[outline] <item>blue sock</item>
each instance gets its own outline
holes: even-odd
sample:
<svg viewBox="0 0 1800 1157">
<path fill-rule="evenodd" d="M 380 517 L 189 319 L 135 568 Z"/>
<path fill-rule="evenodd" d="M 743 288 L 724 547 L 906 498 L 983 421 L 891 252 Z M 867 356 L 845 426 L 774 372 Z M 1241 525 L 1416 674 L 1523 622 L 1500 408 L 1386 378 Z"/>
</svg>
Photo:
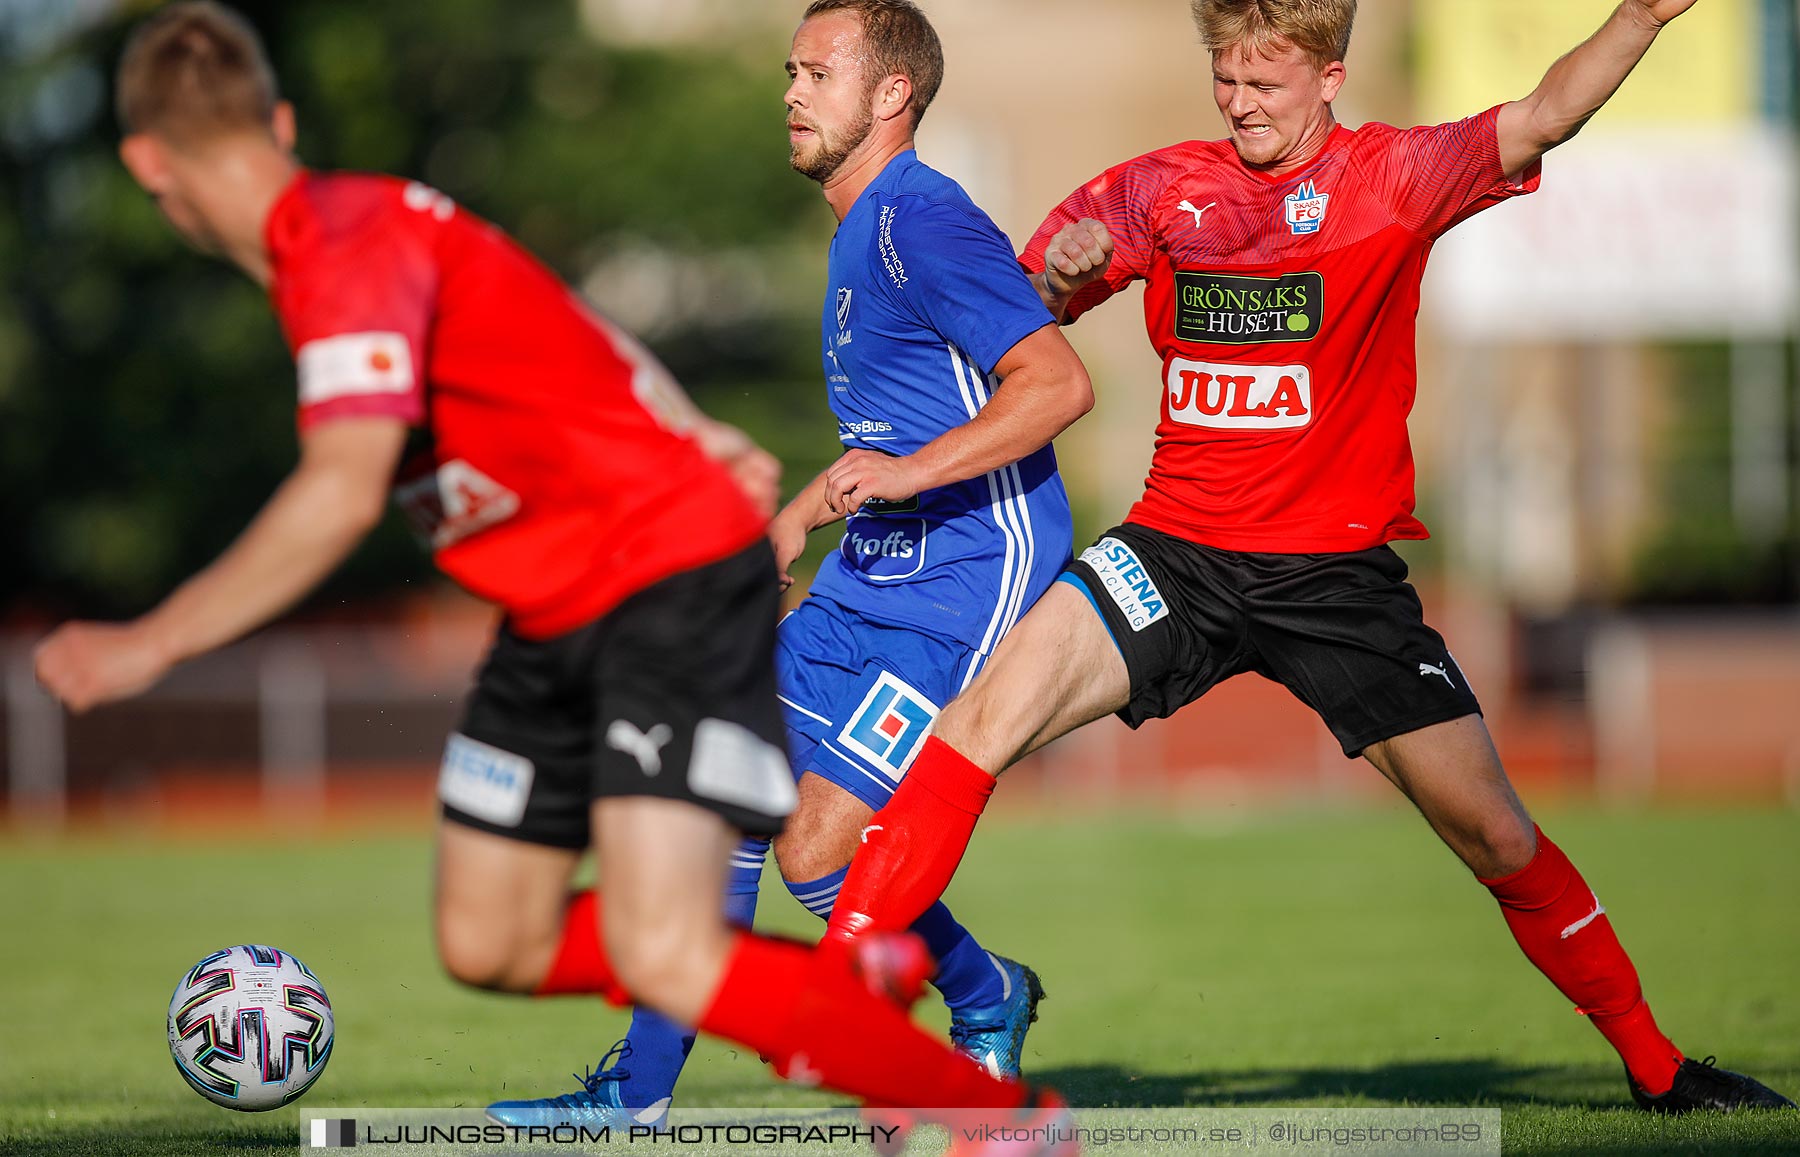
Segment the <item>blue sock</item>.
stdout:
<svg viewBox="0 0 1800 1157">
<path fill-rule="evenodd" d="M 670 1097 L 697 1036 L 692 1029 L 641 1005 L 635 1009 L 627 1036 L 631 1053 L 619 1065 L 631 1074 L 620 1086 L 621 1102 L 634 1110 L 648 1107 Z M 771 843 L 767 839 L 747 838 L 733 851 L 723 908 L 729 923 L 747 929 L 753 923 L 763 862 Z"/>
<path fill-rule="evenodd" d="M 920 935 L 939 964 L 933 982 L 953 1011 L 999 1003 L 1005 991 L 1002 976 L 988 955 L 939 900 L 912 925 L 912 931 Z M 787 887 L 797 900 L 821 919 L 828 919 L 847 872 L 847 867 L 810 882 L 787 882 Z"/>
<path fill-rule="evenodd" d="M 847 875 L 849 865 L 815 880 L 806 882 L 784 881 L 791 894 L 806 908 L 821 919 L 829 918 L 839 890 Z"/>
<path fill-rule="evenodd" d="M 1002 974 L 989 955 L 954 917 L 943 902 L 939 900 L 912 925 L 912 930 L 922 937 L 939 964 L 933 980 L 952 1012 L 1000 1003 L 1005 991 Z"/>
<path fill-rule="evenodd" d="M 749 930 L 753 924 L 763 866 L 772 842 L 766 838 L 746 837 L 732 853 L 730 874 L 728 879 L 724 901 L 724 913 L 728 923 Z"/>
</svg>

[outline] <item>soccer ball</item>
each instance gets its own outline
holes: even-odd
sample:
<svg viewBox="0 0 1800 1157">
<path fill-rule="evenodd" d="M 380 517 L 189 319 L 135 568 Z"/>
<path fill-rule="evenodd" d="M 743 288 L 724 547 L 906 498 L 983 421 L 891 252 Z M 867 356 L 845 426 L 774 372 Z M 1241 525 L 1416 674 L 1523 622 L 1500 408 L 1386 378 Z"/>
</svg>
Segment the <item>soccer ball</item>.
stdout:
<svg viewBox="0 0 1800 1157">
<path fill-rule="evenodd" d="M 239 1111 L 258 1112 L 278 1108 L 300 1097 L 323 1073 L 334 1043 L 334 1019 L 330 1002 L 316 976 L 298 958 L 266 945 L 241 945 L 210 953 L 189 970 L 177 985 L 168 1011 L 168 1039 L 174 1061 L 183 1078 L 201 1095 L 219 1105 Z"/>
</svg>

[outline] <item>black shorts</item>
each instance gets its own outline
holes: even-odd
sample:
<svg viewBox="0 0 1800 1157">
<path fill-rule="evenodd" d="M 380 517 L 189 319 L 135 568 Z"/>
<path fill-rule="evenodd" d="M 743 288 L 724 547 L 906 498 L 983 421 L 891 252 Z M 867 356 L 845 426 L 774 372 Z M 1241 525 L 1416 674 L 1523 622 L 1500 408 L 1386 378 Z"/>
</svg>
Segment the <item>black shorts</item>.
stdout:
<svg viewBox="0 0 1800 1157">
<path fill-rule="evenodd" d="M 589 846 L 591 803 L 602 796 L 652 796 L 685 800 L 719 814 L 748 835 L 776 835 L 796 801 L 772 663 L 779 602 L 777 575 L 768 543 L 763 541 L 727 559 L 679 573 L 633 595 L 600 620 L 548 641 L 527 640 L 503 625 L 480 673 L 458 734 L 450 736 L 438 788 L 445 820 L 531 843 L 575 850 Z"/>
<path fill-rule="evenodd" d="M 1252 671 L 1284 685 L 1322 718 L 1348 756 L 1358 756 L 1365 747 L 1413 730 L 1480 712 L 1479 704 L 1438 633 L 1426 625 L 1404 561 L 1388 547 L 1334 554 L 1272 554 L 1233 552 L 1204 546 L 1128 523 L 1111 530 L 1073 562 L 1063 579 L 1076 579 L 1106 623 L 1128 667 L 1132 699 L 1118 715 L 1134 729 L 1148 719 L 1167 717 L 1231 676 Z"/>
</svg>

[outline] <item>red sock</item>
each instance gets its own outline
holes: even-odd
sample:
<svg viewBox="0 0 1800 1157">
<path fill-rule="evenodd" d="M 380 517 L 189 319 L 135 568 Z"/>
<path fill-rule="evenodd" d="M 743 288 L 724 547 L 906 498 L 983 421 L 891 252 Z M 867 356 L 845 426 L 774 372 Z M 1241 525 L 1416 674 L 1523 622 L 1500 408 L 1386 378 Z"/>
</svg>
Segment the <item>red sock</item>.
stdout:
<svg viewBox="0 0 1800 1157">
<path fill-rule="evenodd" d="M 598 994 L 614 1005 L 624 1006 L 632 1003 L 632 999 L 619 982 L 606 955 L 601 937 L 599 897 L 595 891 L 589 890 L 574 894 L 569 898 L 557 954 L 548 972 L 534 992 L 536 996 L 571 994 Z"/>
<path fill-rule="evenodd" d="M 965 851 L 975 825 L 995 786 L 995 778 L 936 737 L 929 737 L 890 800 L 870 821 L 835 903 L 825 936 L 825 943 L 843 943 L 870 928 L 888 931 L 904 930 L 937 901 L 948 886 Z"/>
<path fill-rule="evenodd" d="M 1482 880 L 1499 902 L 1509 927 L 1525 954 L 1605 1037 L 1620 1054 L 1633 1080 L 1652 1097 L 1667 1092 L 1683 1056 L 1658 1029 L 1642 994 L 1639 978 L 1595 895 L 1565 855 L 1537 829 L 1537 852 L 1527 867 L 1500 879 Z"/>
<path fill-rule="evenodd" d="M 739 932 L 723 982 L 697 1026 L 702 1030 L 737 1041 L 770 1058 L 780 1076 L 802 1083 L 825 1085 L 884 1105 L 1015 1108 L 1023 1103 L 1026 1089 L 1019 1081 L 996 1079 L 978 1064 L 922 1031 L 898 1008 L 867 991 L 841 960 L 791 942 Z"/>
</svg>

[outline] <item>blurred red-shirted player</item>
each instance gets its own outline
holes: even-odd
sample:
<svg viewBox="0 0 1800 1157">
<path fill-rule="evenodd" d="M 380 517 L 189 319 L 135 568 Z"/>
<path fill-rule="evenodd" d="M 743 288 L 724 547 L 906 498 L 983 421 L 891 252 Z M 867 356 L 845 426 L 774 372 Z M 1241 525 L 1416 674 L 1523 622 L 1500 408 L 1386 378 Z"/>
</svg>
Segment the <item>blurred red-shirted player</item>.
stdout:
<svg viewBox="0 0 1800 1157">
<path fill-rule="evenodd" d="M 1015 1107 L 1034 1095 L 927 1036 L 836 957 L 728 928 L 720 911 L 728 855 L 742 833 L 774 834 L 794 801 L 771 665 L 778 578 L 762 528 L 775 496 L 776 464 L 739 433 L 703 417 L 641 346 L 591 313 L 519 247 L 430 188 L 383 177 L 309 173 L 293 157 L 294 124 L 252 29 L 237 15 L 210 2 L 168 5 L 136 30 L 118 70 L 123 161 L 181 233 L 267 285 L 299 365 L 300 464 L 231 549 L 149 613 L 129 624 L 69 623 L 38 649 L 41 682 L 75 711 L 144 690 L 176 663 L 222 645 L 279 615 L 335 568 L 377 520 L 411 429 L 428 434 L 431 445 L 399 490 L 446 572 L 507 612 L 442 770 L 436 916 L 440 953 L 451 974 L 472 985 L 526 994 L 592 993 L 640 1002 L 756 1049 L 783 1071 L 890 1105 Z M 569 894 L 572 871 L 591 841 L 606 891 Z M 868 959 L 908 959 L 896 941 Z"/>
<path fill-rule="evenodd" d="M 1132 726 L 1171 714 L 1230 676 L 1253 671 L 1280 682 L 1322 717 L 1348 756 L 1363 755 L 1409 797 L 1498 902 L 1521 948 L 1621 1054 L 1635 1101 L 1651 1110 L 1793 1106 L 1755 1080 L 1686 1059 L 1659 1029 L 1603 907 L 1562 852 L 1538 831 L 1508 781 L 1462 672 L 1429 625 L 1390 540 L 1421 538 L 1406 422 L 1415 392 L 1414 324 L 1424 263 L 1436 238 L 1461 220 L 1537 185 L 1540 156 L 1572 135 L 1611 95 L 1662 28 L 1694 0 L 1625 0 L 1594 36 L 1554 65 L 1532 95 L 1455 123 L 1411 129 L 1339 126 L 1330 107 L 1344 80 L 1355 0 L 1194 0 L 1229 140 L 1180 144 L 1113 167 L 1072 194 L 1043 224 L 1022 258 L 1050 309 L 1070 322 L 1132 281 L 1145 280 L 1146 327 L 1164 365 L 1162 420 L 1144 499 L 1077 560 L 1004 642 L 967 691 L 946 709 L 892 801 L 875 816 L 837 900 L 828 937 L 849 943 L 865 930 L 904 928 L 947 884 L 998 773 L 1020 755 L 1112 711 Z"/>
</svg>

